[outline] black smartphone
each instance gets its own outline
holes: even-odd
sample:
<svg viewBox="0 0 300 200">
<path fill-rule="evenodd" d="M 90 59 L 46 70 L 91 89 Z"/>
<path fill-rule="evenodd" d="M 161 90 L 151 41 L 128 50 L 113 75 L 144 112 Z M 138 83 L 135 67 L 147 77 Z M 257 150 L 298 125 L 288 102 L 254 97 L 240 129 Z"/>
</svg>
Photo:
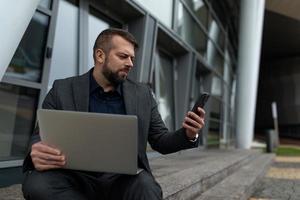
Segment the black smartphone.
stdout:
<svg viewBox="0 0 300 200">
<path fill-rule="evenodd" d="M 204 92 L 204 94 L 203 92 L 197 100 L 192 109 L 192 112 L 197 113 L 197 108 L 199 107 L 203 108 L 208 100 L 210 96 L 209 93 Z"/>
</svg>

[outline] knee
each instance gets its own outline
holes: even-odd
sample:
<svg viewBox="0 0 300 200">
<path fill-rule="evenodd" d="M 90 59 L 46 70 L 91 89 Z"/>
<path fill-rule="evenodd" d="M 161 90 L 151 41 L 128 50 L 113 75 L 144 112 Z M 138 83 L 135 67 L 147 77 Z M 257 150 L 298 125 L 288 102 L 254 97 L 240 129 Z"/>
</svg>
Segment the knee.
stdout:
<svg viewBox="0 0 300 200">
<path fill-rule="evenodd" d="M 40 172 L 32 171 L 33 172 L 28 172 L 22 185 L 22 189 L 23 193 L 25 199 L 31 200 L 38 199 L 40 200 L 50 198 L 50 188 L 48 180 L 44 174 Z"/>
<path fill-rule="evenodd" d="M 138 187 L 140 192 L 144 194 L 142 195 L 155 197 L 155 199 L 161 199 L 162 197 L 162 190 L 160 186 L 151 175 L 148 175 L 140 177 L 137 180 L 137 187 Z"/>
</svg>

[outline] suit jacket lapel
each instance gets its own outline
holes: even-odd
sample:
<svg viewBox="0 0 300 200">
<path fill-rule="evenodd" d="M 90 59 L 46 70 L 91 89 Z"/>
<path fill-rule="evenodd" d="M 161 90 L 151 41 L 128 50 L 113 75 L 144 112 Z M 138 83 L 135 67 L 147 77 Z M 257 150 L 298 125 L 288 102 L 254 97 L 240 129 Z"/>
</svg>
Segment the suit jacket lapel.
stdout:
<svg viewBox="0 0 300 200">
<path fill-rule="evenodd" d="M 136 86 L 128 81 L 125 81 L 123 84 L 123 94 L 125 106 L 126 112 L 126 114 L 131 115 L 137 115 L 137 105 L 136 90 Z"/>
<path fill-rule="evenodd" d="M 73 83 L 73 91 L 75 103 L 76 111 L 88 112 L 89 106 L 89 91 L 90 83 L 89 85 L 90 79 L 90 72 L 88 72 L 84 74 L 75 79 Z"/>
</svg>

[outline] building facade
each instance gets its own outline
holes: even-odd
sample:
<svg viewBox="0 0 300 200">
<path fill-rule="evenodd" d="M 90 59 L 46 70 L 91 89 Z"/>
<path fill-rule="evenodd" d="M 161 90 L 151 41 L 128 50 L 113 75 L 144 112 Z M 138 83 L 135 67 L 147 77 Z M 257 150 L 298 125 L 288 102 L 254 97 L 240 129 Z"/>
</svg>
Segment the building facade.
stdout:
<svg viewBox="0 0 300 200">
<path fill-rule="evenodd" d="M 12 59 L 0 84 L 0 175 L 3 181 L 8 174 L 21 174 L 20 167 L 27 152 L 30 136 L 36 123 L 36 110 L 41 107 L 42 101 L 52 85 L 54 80 L 83 74 L 93 67 L 92 48 L 97 35 L 103 30 L 109 27 L 116 27 L 126 29 L 136 37 L 140 46 L 136 53 L 136 60 L 135 65 L 131 73 L 130 78 L 150 85 L 155 95 L 162 118 L 169 129 L 173 130 L 179 128 L 186 112 L 190 109 L 201 92 L 207 92 L 212 95 L 206 106 L 206 125 L 201 134 L 200 147 L 233 147 L 235 142 L 234 127 L 234 107 L 236 78 L 235 74 L 236 62 L 236 36 L 230 24 L 230 18 L 225 16 L 221 21 L 216 14 L 216 1 L 204 0 L 105 0 L 101 1 L 91 0 L 42 0 L 39 5 Z M 5 184 L 18 179 L 10 178 Z M 149 154 L 154 154 L 149 147 Z"/>
</svg>

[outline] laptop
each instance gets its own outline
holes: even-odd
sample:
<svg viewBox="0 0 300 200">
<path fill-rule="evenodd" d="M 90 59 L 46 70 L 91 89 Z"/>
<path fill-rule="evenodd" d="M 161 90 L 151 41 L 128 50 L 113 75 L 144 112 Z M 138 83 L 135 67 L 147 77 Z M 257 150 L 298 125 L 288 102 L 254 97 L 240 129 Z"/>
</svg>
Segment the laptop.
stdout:
<svg viewBox="0 0 300 200">
<path fill-rule="evenodd" d="M 138 160 L 137 162 L 138 153 L 137 140 L 138 142 L 137 117 L 132 115 L 125 115 L 107 114 L 83 112 L 56 110 L 38 109 L 37 114 L 39 124 L 41 140 L 47 144 L 51 145 L 61 150 L 66 156 L 66 164 L 64 168 L 69 169 L 89 171 L 100 172 L 108 172 L 113 173 L 128 174 L 132 175 L 137 174 L 143 170 L 138 168 Z"/>
</svg>

